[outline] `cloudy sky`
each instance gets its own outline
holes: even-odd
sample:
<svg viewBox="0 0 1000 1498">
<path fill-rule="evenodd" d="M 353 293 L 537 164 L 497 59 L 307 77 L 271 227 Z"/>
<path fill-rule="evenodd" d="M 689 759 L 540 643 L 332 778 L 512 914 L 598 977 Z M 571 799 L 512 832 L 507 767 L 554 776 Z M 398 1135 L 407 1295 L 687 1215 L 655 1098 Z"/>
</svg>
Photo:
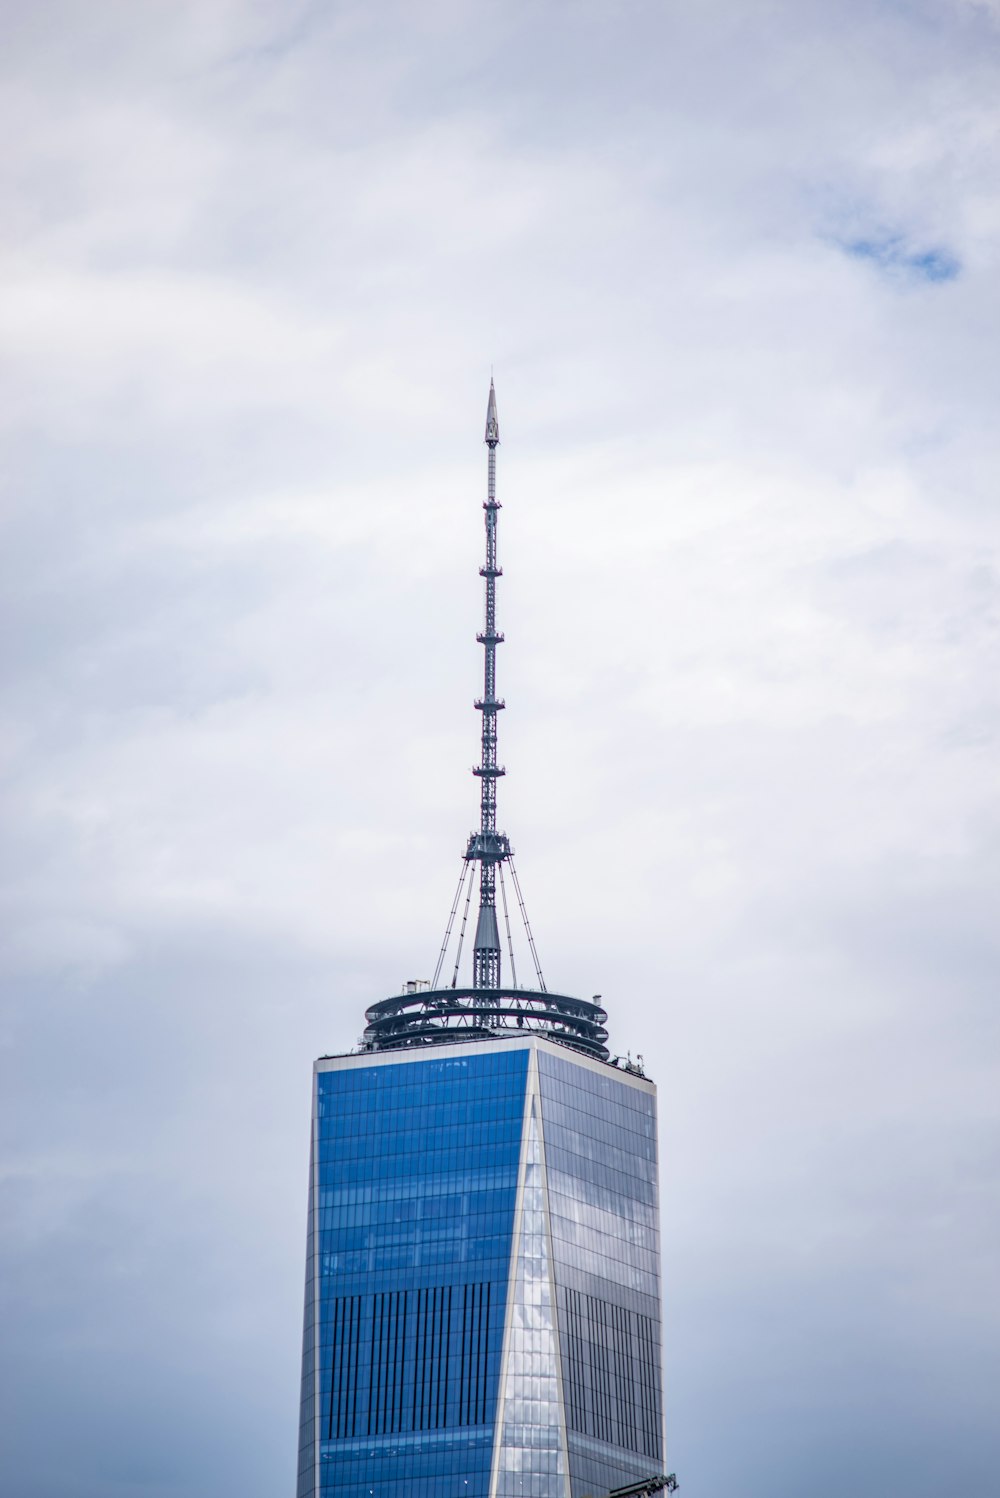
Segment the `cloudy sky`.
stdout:
<svg viewBox="0 0 1000 1498">
<path fill-rule="evenodd" d="M 475 804 L 483 416 L 492 364 L 502 420 L 502 805 L 550 987 L 605 998 L 616 1049 L 639 1051 L 661 1086 L 669 1460 L 688 1498 L 996 1498 L 1000 1372 L 998 971 L 1000 628 L 1000 7 L 995 0 L 342 0 L 2 0 L 0 400 L 4 684 L 2 718 L 2 1492 L 12 1498 L 270 1498 L 293 1489 L 311 1065 L 355 1044 L 367 1004 L 432 971 Z"/>
</svg>

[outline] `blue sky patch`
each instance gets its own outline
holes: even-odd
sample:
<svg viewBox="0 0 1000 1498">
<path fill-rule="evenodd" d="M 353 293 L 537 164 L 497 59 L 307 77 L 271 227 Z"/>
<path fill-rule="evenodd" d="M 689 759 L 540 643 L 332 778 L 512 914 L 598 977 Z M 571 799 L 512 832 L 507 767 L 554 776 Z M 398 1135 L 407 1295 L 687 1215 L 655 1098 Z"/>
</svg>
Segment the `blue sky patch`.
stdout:
<svg viewBox="0 0 1000 1498">
<path fill-rule="evenodd" d="M 864 238 L 840 242 L 842 249 L 854 258 L 870 261 L 881 270 L 891 273 L 901 273 L 912 278 L 934 283 L 941 283 L 956 279 L 961 269 L 960 260 L 943 246 L 917 250 L 909 246 L 900 235 Z"/>
</svg>

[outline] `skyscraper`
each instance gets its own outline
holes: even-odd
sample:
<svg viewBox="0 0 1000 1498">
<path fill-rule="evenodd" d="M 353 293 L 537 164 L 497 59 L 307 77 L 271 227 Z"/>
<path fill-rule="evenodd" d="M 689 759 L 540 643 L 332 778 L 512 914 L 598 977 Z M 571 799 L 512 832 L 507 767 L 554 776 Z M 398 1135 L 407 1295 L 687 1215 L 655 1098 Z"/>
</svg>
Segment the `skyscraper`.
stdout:
<svg viewBox="0 0 1000 1498">
<path fill-rule="evenodd" d="M 496 610 L 498 505 L 495 482 L 499 424 L 491 381 L 485 436 L 488 452 L 485 565 L 484 688 L 481 700 L 480 826 L 470 835 L 434 978 L 371 1006 L 361 1047 L 350 1055 L 323 1057 L 315 1063 L 303 1358 L 298 1498 L 593 1498 L 661 1471 L 663 1458 L 655 1088 L 636 1065 L 609 1061 L 605 1012 L 598 1003 L 550 993 L 544 982 L 506 834 L 497 830 L 497 718 L 505 703 L 496 696 Z M 533 962 L 535 988 L 517 985 L 505 868 Z M 477 871 L 479 895 L 469 988 L 458 986 L 462 949 Z M 439 986 L 460 909 L 454 969 L 448 986 Z M 498 889 L 512 974 L 504 985 Z"/>
</svg>

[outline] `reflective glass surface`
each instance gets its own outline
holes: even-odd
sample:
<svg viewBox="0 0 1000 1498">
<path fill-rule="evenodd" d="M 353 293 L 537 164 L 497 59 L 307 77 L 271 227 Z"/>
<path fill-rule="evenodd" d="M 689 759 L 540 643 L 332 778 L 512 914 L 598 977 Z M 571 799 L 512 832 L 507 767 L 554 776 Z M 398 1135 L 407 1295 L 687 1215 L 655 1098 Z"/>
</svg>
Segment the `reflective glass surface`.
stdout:
<svg viewBox="0 0 1000 1498">
<path fill-rule="evenodd" d="M 647 1089 L 539 1048 L 538 1059 L 555 1298 L 557 1308 L 572 1496 L 596 1494 L 662 1470 L 661 1324 L 658 1227 L 655 1095 Z"/>
<path fill-rule="evenodd" d="M 316 1072 L 313 1179 L 304 1366 L 299 1498 L 381 1498 L 404 1493 L 410 1498 L 488 1498 L 520 1152 L 528 1050 L 496 1048 L 469 1057 L 441 1056 Z"/>
<path fill-rule="evenodd" d="M 555 1310 L 549 1253 L 543 1158 L 536 1098 L 532 1099 L 527 1131 L 526 1152 L 514 1288 L 505 1361 L 496 1498 L 565 1498 L 566 1484 Z"/>
</svg>

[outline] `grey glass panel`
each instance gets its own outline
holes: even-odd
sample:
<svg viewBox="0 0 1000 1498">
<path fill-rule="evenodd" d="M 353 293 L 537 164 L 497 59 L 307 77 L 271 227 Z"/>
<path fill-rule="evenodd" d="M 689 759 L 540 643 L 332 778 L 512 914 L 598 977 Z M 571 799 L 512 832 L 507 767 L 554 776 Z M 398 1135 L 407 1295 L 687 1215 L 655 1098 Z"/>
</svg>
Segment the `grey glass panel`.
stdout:
<svg viewBox="0 0 1000 1498">
<path fill-rule="evenodd" d="M 599 1493 L 662 1469 L 661 1326 L 655 1099 L 651 1092 L 562 1057 L 539 1053 L 539 1072 L 552 1239 L 553 1273 L 558 1320 L 572 1494 Z"/>
</svg>

